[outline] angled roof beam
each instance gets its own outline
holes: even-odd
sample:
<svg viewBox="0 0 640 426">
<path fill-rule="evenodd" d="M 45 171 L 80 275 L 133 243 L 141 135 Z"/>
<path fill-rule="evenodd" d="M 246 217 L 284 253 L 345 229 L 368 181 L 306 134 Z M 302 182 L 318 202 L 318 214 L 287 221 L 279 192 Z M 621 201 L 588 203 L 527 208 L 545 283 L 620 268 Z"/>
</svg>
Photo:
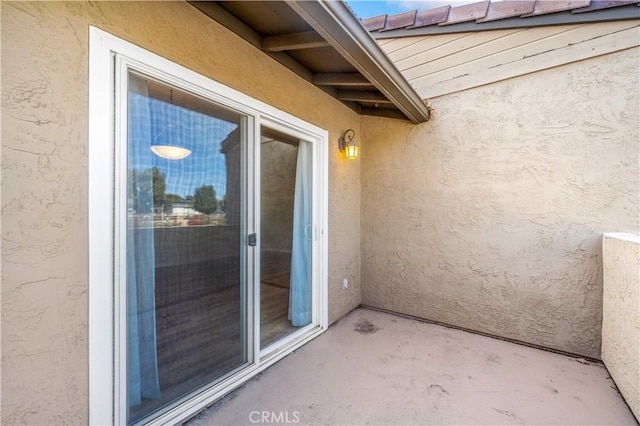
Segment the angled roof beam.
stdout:
<svg viewBox="0 0 640 426">
<path fill-rule="evenodd" d="M 360 73 L 316 73 L 313 78 L 313 83 L 320 86 L 351 86 L 374 87 L 374 85 L 370 82 Z"/>
<path fill-rule="evenodd" d="M 195 7 L 208 16 L 247 41 L 257 48 L 261 50 L 264 39 L 260 34 L 217 4 L 212 2 L 194 1 L 190 4 Z M 285 53 L 276 51 L 272 52 L 264 52 L 306 80 L 312 83 L 313 75 L 307 68 Z M 335 96 L 335 90 L 326 86 L 323 90 L 333 96 Z"/>
<path fill-rule="evenodd" d="M 189 1 L 190 4 L 214 20 L 220 23 L 228 29 L 256 47 L 261 48 L 262 41 L 263 39 L 261 35 L 220 6 L 212 2 Z"/>
<path fill-rule="evenodd" d="M 319 34 L 314 31 L 307 32 L 297 33 L 265 37 L 262 42 L 262 49 L 269 52 L 275 52 L 292 50 L 325 47 L 329 46 L 328 42 L 322 38 Z"/>
<path fill-rule="evenodd" d="M 430 117 L 429 110 L 423 101 L 402 75 L 377 43 L 354 15 L 343 1 L 316 1 L 292 0 L 285 3 L 290 7 L 361 73 L 403 113 L 408 119 L 417 124 L 427 121 Z"/>
<path fill-rule="evenodd" d="M 357 91 L 346 91 L 338 91 L 337 96 L 339 100 L 347 101 L 366 102 L 374 102 L 378 103 L 393 104 L 385 96 L 377 92 Z"/>
</svg>

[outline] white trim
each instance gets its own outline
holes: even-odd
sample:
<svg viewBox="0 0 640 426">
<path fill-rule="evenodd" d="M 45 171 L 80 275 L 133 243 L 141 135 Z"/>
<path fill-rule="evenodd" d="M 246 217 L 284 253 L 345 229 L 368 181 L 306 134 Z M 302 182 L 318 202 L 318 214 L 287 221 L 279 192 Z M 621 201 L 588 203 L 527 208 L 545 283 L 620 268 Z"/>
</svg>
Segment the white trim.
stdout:
<svg viewBox="0 0 640 426">
<path fill-rule="evenodd" d="M 108 101 L 113 98 L 111 89 L 114 85 L 114 68 L 111 56 L 110 42 L 105 33 L 94 28 L 90 28 L 89 75 L 89 102 L 88 191 L 90 195 L 88 200 L 89 226 L 89 325 L 89 424 L 113 424 L 113 418 L 113 331 L 113 322 L 102 320 L 112 317 L 113 309 L 112 275 L 113 257 L 111 229 L 113 229 L 113 199 L 107 195 L 112 189 L 113 153 L 113 104 Z M 91 196 L 91 194 L 103 194 L 103 196 Z"/>
<path fill-rule="evenodd" d="M 89 300 L 89 424 L 123 424 L 126 420 L 126 375 L 120 365 L 126 358 L 126 343 L 115 344 L 115 339 L 122 334 L 125 293 L 117 291 L 125 281 L 120 272 L 116 278 L 114 271 L 123 271 L 116 254 L 122 253 L 123 238 L 117 238 L 127 217 L 114 217 L 114 212 L 127 210 L 120 208 L 126 201 L 126 195 L 116 191 L 126 180 L 126 172 L 119 166 L 126 157 L 125 133 L 115 134 L 115 129 L 126 128 L 126 113 L 116 118 L 114 110 L 123 111 L 126 72 L 130 69 L 154 76 L 168 83 L 237 111 L 249 117 L 247 140 L 256 140 L 255 147 L 248 147 L 243 163 L 247 168 L 243 185 L 247 201 L 246 224 L 242 234 L 257 232 L 259 227 L 259 171 L 260 163 L 254 151 L 259 145 L 258 137 L 261 124 L 311 142 L 314 148 L 314 207 L 314 221 L 317 237 L 314 242 L 313 275 L 320 283 L 314 287 L 314 317 L 311 325 L 285 339 L 274 349 L 261 354 L 259 344 L 258 285 L 259 271 L 246 267 L 247 295 L 247 331 L 253 340 L 248 342 L 248 365 L 152 420 L 148 424 L 175 423 L 186 419 L 326 330 L 328 326 L 327 301 L 328 132 L 315 126 L 96 28 L 90 26 L 89 82 Z M 259 253 L 247 250 L 245 256 L 248 266 L 257 264 Z"/>
<path fill-rule="evenodd" d="M 247 314 L 243 319 L 246 323 L 247 334 L 245 342 L 248 346 L 249 364 L 254 364 L 258 361 L 260 316 L 259 311 L 260 304 L 259 291 L 260 286 L 259 277 L 260 252 L 255 249 L 259 246 L 260 201 L 259 197 L 260 189 L 257 185 L 259 178 L 260 157 L 254 149 L 249 149 L 249 141 L 259 139 L 259 117 L 252 117 L 252 122 L 246 126 L 248 133 L 243 140 L 246 157 L 243 162 L 244 169 L 241 173 L 242 186 L 246 200 L 246 213 L 241 216 L 246 218 L 246 231 L 240 234 L 244 237 L 252 233 L 257 233 L 258 242 L 254 248 L 245 243 L 241 245 L 245 248 L 247 263 L 243 270 L 246 282 L 247 302 L 245 307 Z"/>
<path fill-rule="evenodd" d="M 118 337 L 126 336 L 127 330 L 127 292 L 126 287 L 127 279 L 126 260 L 127 196 L 126 192 L 127 172 L 127 135 L 128 121 L 127 112 L 128 82 L 128 71 L 124 58 L 115 55 L 114 104 L 115 115 L 114 132 L 114 150 L 111 155 L 114 159 L 113 177 L 110 192 L 104 193 L 114 200 L 112 214 L 114 218 L 112 234 L 113 247 L 112 251 L 114 259 L 113 266 L 113 307 L 112 314 L 114 331 L 113 338 L 114 343 Z M 127 350 L 127 338 L 120 338 L 117 345 L 113 349 L 113 385 L 114 411 L 113 416 L 115 424 L 127 424 L 127 412 L 125 408 L 127 400 L 127 378 L 126 374 Z"/>
<path fill-rule="evenodd" d="M 253 255 L 254 265 L 258 267 L 253 268 L 251 278 L 252 286 L 252 299 L 255 303 L 254 314 L 252 318 L 252 357 L 255 362 L 259 362 L 260 357 L 260 268 L 261 256 L 260 252 L 261 242 L 261 232 L 260 228 L 261 210 L 260 193 L 261 195 L 260 177 L 260 173 L 252 173 L 255 171 L 259 171 L 261 166 L 260 145 L 259 140 L 256 145 L 257 149 L 252 152 L 253 157 L 249 163 L 252 174 L 251 181 L 253 188 L 253 192 L 250 199 L 253 204 L 253 212 L 255 215 L 252 219 L 252 232 L 257 234 L 256 246 L 250 248 Z M 255 138 L 259 139 L 261 134 L 260 127 L 261 121 L 258 116 L 252 129 Z"/>
<path fill-rule="evenodd" d="M 312 310 L 313 316 L 310 324 L 259 350 L 260 361 L 275 357 L 302 336 L 319 326 L 322 331 L 328 329 L 328 310 L 327 306 L 328 296 L 326 251 L 322 251 L 326 246 L 326 234 L 322 231 L 326 229 L 327 217 L 327 210 L 313 208 L 312 210 L 315 237 L 312 246 L 312 281 L 314 285 L 312 289 Z M 261 119 L 261 125 L 273 130 L 312 144 L 313 173 L 312 182 L 312 206 L 328 206 L 327 176 L 328 146 L 328 132 L 317 128 L 313 131 L 301 126 L 296 126 L 278 117 L 263 115 Z M 258 319 L 256 327 L 261 326 Z"/>
</svg>

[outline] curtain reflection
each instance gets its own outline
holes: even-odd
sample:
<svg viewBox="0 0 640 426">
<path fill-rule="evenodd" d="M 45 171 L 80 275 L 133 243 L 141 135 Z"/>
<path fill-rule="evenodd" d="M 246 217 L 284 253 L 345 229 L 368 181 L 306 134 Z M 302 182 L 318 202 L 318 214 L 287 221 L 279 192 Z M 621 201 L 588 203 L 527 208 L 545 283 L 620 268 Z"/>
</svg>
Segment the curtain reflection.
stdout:
<svg viewBox="0 0 640 426">
<path fill-rule="evenodd" d="M 139 405 L 143 398 L 160 399 L 160 389 L 158 375 L 155 305 L 155 252 L 153 227 L 136 229 L 132 214 L 128 214 L 127 239 L 127 289 L 128 311 L 128 392 L 129 406 Z M 146 172 L 140 173 L 135 169 L 129 168 L 129 177 L 127 185 L 128 213 L 134 213 L 139 218 L 152 219 L 154 203 L 153 190 L 153 171 L 153 154 L 146 148 L 151 137 L 151 119 L 149 98 L 142 93 L 146 93 L 146 84 L 143 80 L 131 78 L 130 83 L 133 87 L 129 97 L 128 120 L 128 157 L 132 163 L 142 167 Z"/>
</svg>

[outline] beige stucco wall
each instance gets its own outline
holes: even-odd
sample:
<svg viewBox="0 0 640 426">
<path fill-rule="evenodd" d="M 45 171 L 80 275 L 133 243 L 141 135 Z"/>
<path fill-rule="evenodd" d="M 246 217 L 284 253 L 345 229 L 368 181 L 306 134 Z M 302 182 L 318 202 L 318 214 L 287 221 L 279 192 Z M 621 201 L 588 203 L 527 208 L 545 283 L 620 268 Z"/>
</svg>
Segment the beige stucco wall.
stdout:
<svg viewBox="0 0 640 426">
<path fill-rule="evenodd" d="M 84 424 L 88 420 L 87 305 L 88 257 L 87 188 L 88 28 L 91 24 L 321 127 L 330 132 L 329 167 L 329 315 L 332 322 L 360 304 L 360 160 L 346 162 L 333 144 L 344 130 L 355 127 L 359 134 L 360 120 L 356 114 L 266 56 L 189 5 L 181 2 L 3 2 L 1 6 L 2 63 L 2 423 L 57 424 Z M 343 275 L 350 278 L 351 288 L 344 292 L 340 286 Z"/>
<path fill-rule="evenodd" d="M 362 156 L 363 300 L 366 304 L 475 330 L 598 358 L 600 354 L 602 302 L 601 240 L 603 231 L 637 232 L 639 196 L 639 49 L 636 48 L 433 99 L 433 120 L 416 127 L 394 120 L 363 118 Z"/>
<path fill-rule="evenodd" d="M 268 251 L 291 253 L 291 244 L 293 232 L 293 217 L 295 182 L 298 150 L 296 146 L 278 141 L 272 141 L 261 144 L 260 152 L 261 159 L 261 250 Z"/>
<path fill-rule="evenodd" d="M 602 242 L 604 282 L 603 299 L 602 346 L 602 359 L 615 383 L 636 417 L 640 420 L 640 239 L 639 235 L 614 233 L 605 235 Z"/>
</svg>

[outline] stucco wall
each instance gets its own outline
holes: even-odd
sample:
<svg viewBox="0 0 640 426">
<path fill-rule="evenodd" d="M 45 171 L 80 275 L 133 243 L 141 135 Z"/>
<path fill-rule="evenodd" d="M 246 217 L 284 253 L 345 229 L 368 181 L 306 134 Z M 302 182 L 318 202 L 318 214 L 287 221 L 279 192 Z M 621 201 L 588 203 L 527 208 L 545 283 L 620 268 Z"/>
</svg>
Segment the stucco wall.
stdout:
<svg viewBox="0 0 640 426">
<path fill-rule="evenodd" d="M 328 130 L 330 134 L 329 165 L 329 315 L 332 322 L 360 303 L 360 218 L 358 214 L 344 215 L 345 211 L 358 212 L 360 205 L 360 161 L 346 163 L 333 143 L 346 128 L 360 128 L 360 119 L 356 114 L 293 74 L 186 3 L 179 2 L 1 2 L 2 66 L 2 423 L 59 424 L 84 424 L 88 420 L 87 305 L 88 260 L 87 189 L 88 28 L 91 24 Z M 343 275 L 350 278 L 351 288 L 344 292 L 340 286 Z"/>
<path fill-rule="evenodd" d="M 297 158 L 298 150 L 296 146 L 278 141 L 271 141 L 261 144 L 261 249 L 271 251 L 290 253 L 293 235 L 293 220 L 294 198 Z"/>
<path fill-rule="evenodd" d="M 637 419 L 640 419 L 640 238 L 637 234 L 605 234 L 602 245 L 604 277 L 602 339 L 602 359 L 612 377 Z"/>
<path fill-rule="evenodd" d="M 395 120 L 363 119 L 362 156 L 363 300 L 366 304 L 475 330 L 598 358 L 600 353 L 602 306 L 602 275 L 601 240 L 603 231 L 637 232 L 639 196 L 639 117 L 638 47 L 616 53 L 433 99 L 433 120 L 416 127 Z"/>
</svg>

